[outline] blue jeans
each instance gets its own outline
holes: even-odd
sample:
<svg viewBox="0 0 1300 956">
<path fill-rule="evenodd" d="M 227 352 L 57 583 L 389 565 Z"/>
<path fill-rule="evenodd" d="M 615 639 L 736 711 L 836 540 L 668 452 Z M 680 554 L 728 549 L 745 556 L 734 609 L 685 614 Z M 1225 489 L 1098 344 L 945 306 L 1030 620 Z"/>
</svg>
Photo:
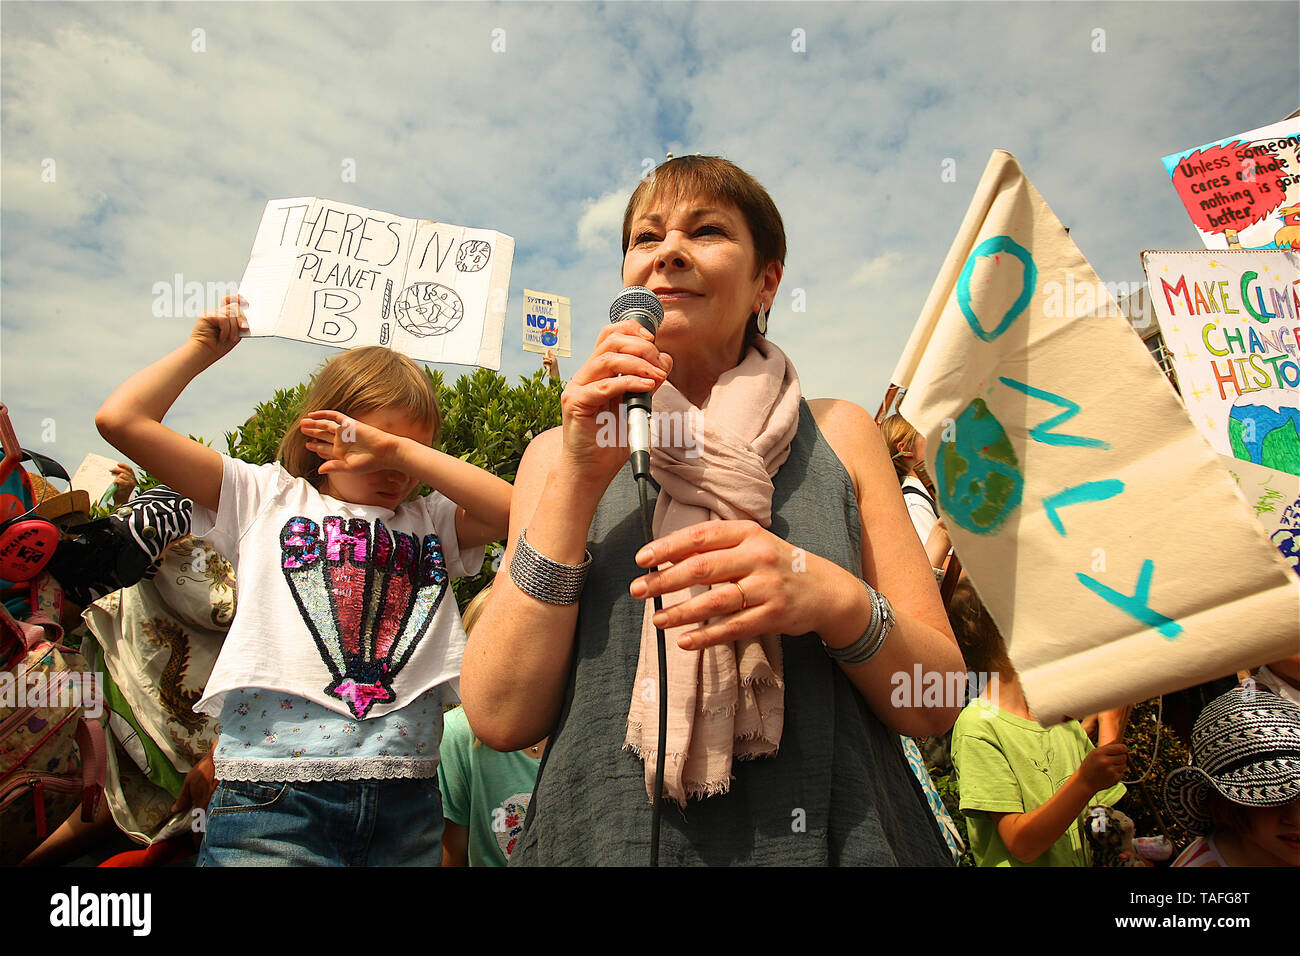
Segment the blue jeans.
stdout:
<svg viewBox="0 0 1300 956">
<path fill-rule="evenodd" d="M 357 780 L 298 782 L 221 781 L 211 799 L 207 815 L 205 838 L 197 866 L 440 866 L 443 817 L 437 776 L 423 779 Z"/>
</svg>

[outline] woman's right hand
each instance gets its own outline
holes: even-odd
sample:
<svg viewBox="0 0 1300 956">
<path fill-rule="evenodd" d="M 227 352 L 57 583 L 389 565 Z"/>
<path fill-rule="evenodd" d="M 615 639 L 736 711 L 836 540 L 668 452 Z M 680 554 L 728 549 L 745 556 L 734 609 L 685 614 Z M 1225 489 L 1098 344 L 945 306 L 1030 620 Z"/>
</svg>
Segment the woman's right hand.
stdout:
<svg viewBox="0 0 1300 956">
<path fill-rule="evenodd" d="M 672 367 L 672 357 L 656 349 L 653 335 L 632 320 L 604 327 L 598 336 L 593 353 L 566 384 L 561 396 L 563 449 L 562 454 L 569 468 L 586 475 L 601 488 L 607 486 L 629 456 L 625 426 L 619 427 L 619 406 L 629 392 L 655 391 L 665 382 Z"/>
<path fill-rule="evenodd" d="M 202 314 L 191 332 L 191 340 L 197 342 L 215 361 L 229 353 L 240 342 L 240 333 L 248 331 L 247 317 L 243 314 L 243 306 L 248 305 L 247 301 L 237 294 L 225 296 L 219 308 Z"/>
</svg>

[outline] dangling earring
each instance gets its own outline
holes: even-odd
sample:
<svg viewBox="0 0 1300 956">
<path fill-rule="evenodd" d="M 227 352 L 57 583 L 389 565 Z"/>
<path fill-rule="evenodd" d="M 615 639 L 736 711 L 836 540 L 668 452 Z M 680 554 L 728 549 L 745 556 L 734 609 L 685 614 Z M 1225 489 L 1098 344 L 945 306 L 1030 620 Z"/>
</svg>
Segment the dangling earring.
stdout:
<svg viewBox="0 0 1300 956">
<path fill-rule="evenodd" d="M 756 330 L 761 336 L 766 336 L 768 325 L 768 319 L 770 315 L 770 305 L 764 313 L 760 302 L 760 308 L 756 317 Z"/>
</svg>

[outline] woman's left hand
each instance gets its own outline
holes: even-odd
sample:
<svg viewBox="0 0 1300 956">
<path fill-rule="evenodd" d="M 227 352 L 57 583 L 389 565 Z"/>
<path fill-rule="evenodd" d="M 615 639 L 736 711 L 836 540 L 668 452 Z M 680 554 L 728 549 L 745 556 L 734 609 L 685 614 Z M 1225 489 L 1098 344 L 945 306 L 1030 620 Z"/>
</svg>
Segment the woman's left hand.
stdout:
<svg viewBox="0 0 1300 956">
<path fill-rule="evenodd" d="M 318 470 L 323 476 L 335 471 L 362 474 L 394 468 L 398 438 L 387 432 L 351 418 L 333 410 L 323 410 L 310 413 L 300 421 L 300 430 L 307 437 L 306 448 L 326 460 Z"/>
<path fill-rule="evenodd" d="M 673 567 L 651 572 L 633 581 L 629 589 L 634 598 L 643 599 L 689 588 L 694 585 L 712 586 L 708 591 L 655 614 L 655 625 L 666 629 L 694 624 L 702 625 L 684 634 L 677 642 L 683 649 L 696 649 L 769 633 L 798 635 L 814 631 L 821 633 L 827 615 L 843 613 L 846 598 L 864 597 L 865 589 L 859 584 L 854 591 L 855 576 L 830 562 L 789 544 L 750 520 L 712 520 L 687 527 L 650 543 L 635 555 L 638 566 L 653 567 L 671 563 Z"/>
</svg>

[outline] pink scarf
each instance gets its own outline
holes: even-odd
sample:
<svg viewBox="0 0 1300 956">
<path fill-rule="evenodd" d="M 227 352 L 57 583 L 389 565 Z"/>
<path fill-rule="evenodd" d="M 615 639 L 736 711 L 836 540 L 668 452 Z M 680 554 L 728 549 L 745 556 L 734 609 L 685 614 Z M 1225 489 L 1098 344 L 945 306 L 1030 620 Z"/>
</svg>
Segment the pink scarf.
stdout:
<svg viewBox="0 0 1300 956">
<path fill-rule="evenodd" d="M 703 406 L 697 409 L 669 382 L 655 393 L 651 462 L 653 478 L 661 485 L 652 525 L 655 538 L 709 519 L 749 519 L 770 527 L 773 486 L 771 478 L 786 460 L 798 425 L 801 396 L 796 370 L 781 350 L 759 337 L 738 365 L 721 375 Z M 683 806 L 688 798 L 725 793 L 730 787 L 732 759 L 774 755 L 779 747 L 783 724 L 784 692 L 780 635 L 763 635 L 696 651 L 679 649 L 676 639 L 696 625 L 667 630 L 668 712 L 664 790 L 666 795 Z M 625 747 L 643 757 L 647 792 L 652 799 L 657 748 L 658 702 L 654 692 L 658 674 L 653 602 L 647 601 Z M 679 447 L 665 447 L 667 423 L 691 430 Z M 697 586 L 662 597 L 665 609 L 706 591 Z M 730 582 L 715 586 L 735 590 Z"/>
</svg>

